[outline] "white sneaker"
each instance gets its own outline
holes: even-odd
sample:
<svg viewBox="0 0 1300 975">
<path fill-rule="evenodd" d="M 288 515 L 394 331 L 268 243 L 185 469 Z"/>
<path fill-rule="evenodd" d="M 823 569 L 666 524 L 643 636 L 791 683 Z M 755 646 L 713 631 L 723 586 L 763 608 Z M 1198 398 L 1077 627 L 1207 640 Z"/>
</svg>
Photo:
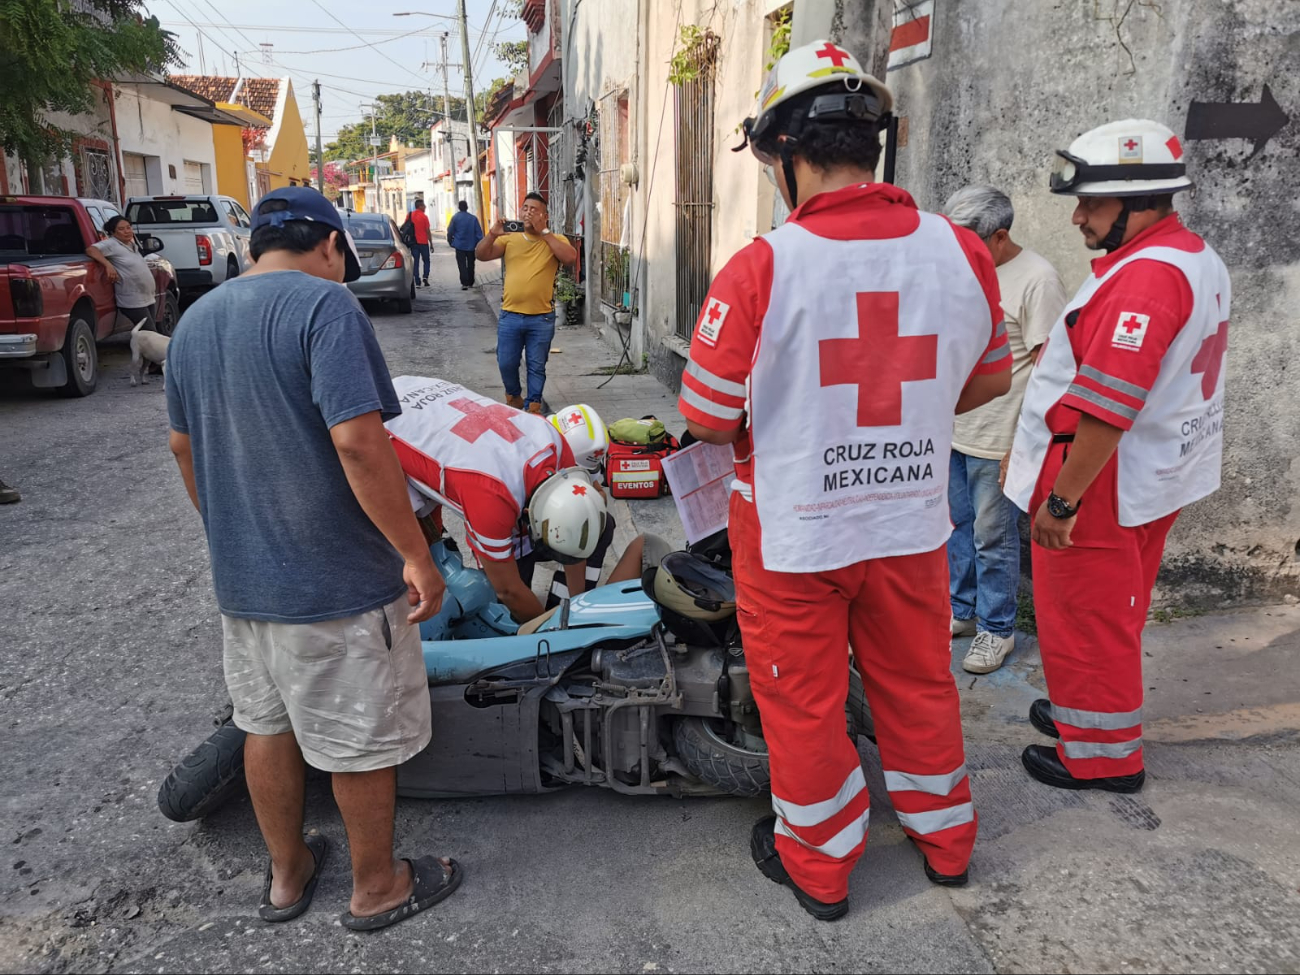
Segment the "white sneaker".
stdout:
<svg viewBox="0 0 1300 975">
<path fill-rule="evenodd" d="M 953 617 L 951 623 L 951 634 L 955 637 L 962 637 L 975 635 L 977 631 L 977 620 L 974 618 L 963 620 Z"/>
<path fill-rule="evenodd" d="M 1014 635 L 1003 638 L 982 630 L 977 633 L 963 662 L 963 668 L 968 672 L 976 674 L 986 674 L 995 671 L 1001 667 L 1005 659 L 1014 647 Z"/>
</svg>

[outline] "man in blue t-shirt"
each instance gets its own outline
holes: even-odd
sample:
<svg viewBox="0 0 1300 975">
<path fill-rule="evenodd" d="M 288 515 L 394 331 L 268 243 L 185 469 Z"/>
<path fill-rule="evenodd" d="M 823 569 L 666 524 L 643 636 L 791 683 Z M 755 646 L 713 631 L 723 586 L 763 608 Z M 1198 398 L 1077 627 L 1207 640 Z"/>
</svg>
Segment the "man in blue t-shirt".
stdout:
<svg viewBox="0 0 1300 975">
<path fill-rule="evenodd" d="M 323 835 L 303 836 L 304 761 L 330 773 L 349 839 L 354 885 L 345 927 L 368 930 L 400 921 L 452 893 L 463 875 L 457 863 L 431 856 L 409 861 L 392 857 L 397 765 L 421 751 L 431 738 L 430 702 L 417 624 L 438 611 L 445 587 L 410 507 L 403 475 L 382 422 L 401 412 L 372 324 L 343 283 L 361 275 L 355 250 L 335 208 L 312 188 L 290 187 L 267 194 L 256 206 L 251 239 L 255 268 L 201 298 L 187 312 L 169 348 L 166 384 L 171 448 L 205 526 L 224 637 L 224 671 L 237 726 L 246 731 L 245 764 L 250 794 L 271 859 L 259 914 L 266 921 L 288 921 L 308 909 L 328 847 Z"/>
<path fill-rule="evenodd" d="M 450 220 L 447 229 L 447 243 L 456 253 L 462 291 L 474 286 L 475 281 L 475 248 L 484 235 L 481 225 L 477 217 L 468 212 L 468 203 L 463 200 L 458 203 L 458 211 Z"/>
</svg>

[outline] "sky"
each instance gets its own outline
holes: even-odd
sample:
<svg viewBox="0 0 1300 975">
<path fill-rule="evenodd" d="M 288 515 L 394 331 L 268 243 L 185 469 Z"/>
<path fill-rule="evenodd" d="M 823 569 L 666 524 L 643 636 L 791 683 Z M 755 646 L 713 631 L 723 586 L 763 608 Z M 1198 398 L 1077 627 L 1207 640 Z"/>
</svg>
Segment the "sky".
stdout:
<svg viewBox="0 0 1300 975">
<path fill-rule="evenodd" d="M 168 0 L 145 0 L 146 9 L 177 35 L 187 65 L 174 73 L 236 75 L 236 55 L 245 76 L 290 76 L 309 141 L 315 138 L 310 82 L 318 78 L 322 85 L 322 140 L 328 145 L 341 125 L 361 120 L 366 110 L 360 106 L 378 94 L 431 88 L 436 96 L 443 92 L 439 34 L 448 31 L 449 84 L 452 97 L 464 97 L 460 39 L 456 31 L 456 0 Z M 466 0 L 475 94 L 494 79 L 508 74 L 508 69 L 496 59 L 491 44 L 526 38 L 526 25 L 503 15 L 504 0 Z M 438 16 L 394 16 L 401 11 L 424 11 Z M 261 44 L 271 44 L 267 63 Z"/>
</svg>

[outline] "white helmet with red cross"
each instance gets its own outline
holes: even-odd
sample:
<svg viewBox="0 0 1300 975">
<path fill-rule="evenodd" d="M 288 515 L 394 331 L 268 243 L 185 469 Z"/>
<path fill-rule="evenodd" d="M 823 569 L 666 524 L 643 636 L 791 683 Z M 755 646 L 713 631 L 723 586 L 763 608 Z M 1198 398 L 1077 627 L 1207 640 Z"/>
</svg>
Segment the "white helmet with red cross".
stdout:
<svg viewBox="0 0 1300 975">
<path fill-rule="evenodd" d="M 610 440 L 607 427 L 594 409 L 585 404 L 576 404 L 567 407 L 548 417 L 552 425 L 559 431 L 571 448 L 577 464 L 592 473 L 598 472 L 609 448 Z"/>
<path fill-rule="evenodd" d="M 1050 190 L 1055 193 L 1077 196 L 1130 197 L 1162 196 L 1189 189 L 1195 184 L 1187 177 L 1182 144 L 1173 131 L 1159 122 L 1142 119 L 1128 119 L 1102 125 L 1078 137 L 1066 151 L 1056 151 L 1057 159 L 1050 180 Z"/>
<path fill-rule="evenodd" d="M 607 514 L 605 498 L 586 471 L 575 467 L 556 472 L 539 486 L 530 498 L 527 511 L 530 535 L 539 558 L 573 564 L 587 559 L 594 551 L 604 531 Z"/>
</svg>

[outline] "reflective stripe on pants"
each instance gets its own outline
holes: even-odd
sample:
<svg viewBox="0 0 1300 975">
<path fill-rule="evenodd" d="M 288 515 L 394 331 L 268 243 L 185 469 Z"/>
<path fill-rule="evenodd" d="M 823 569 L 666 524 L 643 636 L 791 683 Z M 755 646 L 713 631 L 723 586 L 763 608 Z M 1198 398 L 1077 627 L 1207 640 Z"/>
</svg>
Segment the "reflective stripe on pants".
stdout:
<svg viewBox="0 0 1300 975">
<path fill-rule="evenodd" d="M 753 504 L 733 493 L 729 521 L 739 616 L 751 683 L 760 711 L 770 760 L 777 849 L 788 873 L 805 892 L 830 903 L 847 897 L 849 875 L 866 845 L 870 802 L 856 746 L 845 733 L 844 703 L 848 692 L 850 642 L 873 715 L 886 784 L 903 827 L 939 873 L 960 874 L 968 865 L 977 827 L 964 760 L 958 695 L 951 673 L 947 560 L 944 549 L 910 556 L 872 560 L 825 573 L 771 573 L 762 567 L 760 529 Z"/>
<path fill-rule="evenodd" d="M 1051 551 L 1032 545 L 1035 605 L 1044 673 L 1059 735 L 1058 754 L 1066 768 L 1078 779 L 1133 775 L 1144 768 L 1142 744 L 1142 634 L 1166 537 L 1178 513 L 1132 529 L 1119 525 L 1117 507 L 1117 459 L 1114 455 L 1085 493 L 1068 549 Z M 1055 482 L 1069 445 L 1055 443 L 1048 452 L 1030 510 L 1035 513 Z"/>
</svg>

